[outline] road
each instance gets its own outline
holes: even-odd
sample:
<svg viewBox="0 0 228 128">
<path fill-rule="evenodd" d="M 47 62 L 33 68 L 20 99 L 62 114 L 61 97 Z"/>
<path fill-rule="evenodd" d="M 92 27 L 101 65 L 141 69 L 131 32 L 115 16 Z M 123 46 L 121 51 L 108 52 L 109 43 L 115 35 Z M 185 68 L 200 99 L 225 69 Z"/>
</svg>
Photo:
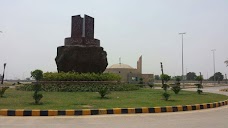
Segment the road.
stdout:
<svg viewBox="0 0 228 128">
<path fill-rule="evenodd" d="M 150 127 L 161 128 L 165 127 L 172 128 L 194 128 L 192 127 L 201 128 L 214 128 L 212 127 L 221 128 L 228 128 L 228 106 L 224 106 L 218 108 L 201 110 L 195 111 L 182 112 L 168 113 L 160 113 L 146 114 L 112 115 L 107 115 L 85 116 L 79 116 L 77 117 L 73 116 L 67 117 L 63 116 L 51 117 L 8 117 L 0 116 L 0 128 L 32 128 L 30 127 L 37 128 L 74 128 L 72 127 L 81 128 L 127 128 L 125 127 L 134 128 L 152 128 Z M 218 93 L 222 93 L 228 96 L 228 92 L 221 92 L 217 90 L 224 88 L 228 88 L 228 86 L 224 86 L 222 87 L 215 87 L 205 88 L 204 91 Z M 197 90 L 195 89 L 186 89 L 189 90 Z"/>
</svg>

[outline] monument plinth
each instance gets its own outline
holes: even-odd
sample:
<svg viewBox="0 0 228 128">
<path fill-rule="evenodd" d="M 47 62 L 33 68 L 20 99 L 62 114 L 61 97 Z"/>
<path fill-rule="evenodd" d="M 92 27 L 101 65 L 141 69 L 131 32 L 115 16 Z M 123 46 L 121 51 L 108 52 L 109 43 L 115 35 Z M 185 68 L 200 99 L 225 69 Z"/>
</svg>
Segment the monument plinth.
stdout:
<svg viewBox="0 0 228 128">
<path fill-rule="evenodd" d="M 71 37 L 65 38 L 64 46 L 59 46 L 57 49 L 57 55 L 55 59 L 57 66 L 58 73 L 59 72 L 67 72 L 72 71 L 82 73 L 92 72 L 97 73 L 102 73 L 106 68 L 108 64 L 107 59 L 107 55 L 106 51 L 103 50 L 103 47 L 100 47 L 100 40 L 94 38 L 94 18 L 91 17 L 86 15 L 85 15 L 83 19 L 80 15 L 75 15 L 77 16 L 72 16 Z"/>
</svg>

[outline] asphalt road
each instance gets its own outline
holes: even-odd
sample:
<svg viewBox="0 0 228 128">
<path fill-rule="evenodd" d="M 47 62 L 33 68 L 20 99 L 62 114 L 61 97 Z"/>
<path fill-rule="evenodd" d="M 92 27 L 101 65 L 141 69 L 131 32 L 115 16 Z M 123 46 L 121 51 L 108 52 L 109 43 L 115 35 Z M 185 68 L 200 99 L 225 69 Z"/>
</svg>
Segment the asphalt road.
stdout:
<svg viewBox="0 0 228 128">
<path fill-rule="evenodd" d="M 165 127 L 172 128 L 228 128 L 228 106 L 225 106 L 217 108 L 185 112 L 165 113 L 142 114 L 118 115 L 107 115 L 85 116 L 81 116 L 77 117 L 73 116 L 67 117 L 62 116 L 52 117 L 8 117 L 0 116 L 0 128 L 59 128 L 116 128 L 152 128 L 150 127 L 161 128 Z M 228 86 L 224 86 L 222 87 L 216 87 L 204 88 L 204 91 L 218 93 L 222 93 L 228 96 L 228 92 L 221 92 L 217 90 L 224 88 L 228 88 Z M 189 90 L 196 90 L 194 89 L 186 89 Z"/>
</svg>

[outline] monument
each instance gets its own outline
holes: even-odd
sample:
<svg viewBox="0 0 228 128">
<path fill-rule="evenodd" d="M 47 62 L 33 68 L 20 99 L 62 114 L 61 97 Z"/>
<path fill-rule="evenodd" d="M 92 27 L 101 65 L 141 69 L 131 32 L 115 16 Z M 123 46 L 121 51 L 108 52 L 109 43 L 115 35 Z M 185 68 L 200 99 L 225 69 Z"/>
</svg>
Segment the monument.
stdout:
<svg viewBox="0 0 228 128">
<path fill-rule="evenodd" d="M 100 47 L 100 40 L 94 38 L 94 18 L 91 17 L 85 14 L 83 19 L 80 15 L 75 15 L 77 16 L 72 16 L 71 37 L 65 38 L 65 41 L 64 46 L 59 46 L 57 49 L 57 55 L 55 59 L 57 66 L 58 73 L 59 72 L 67 72 L 71 71 L 75 72 L 84 73 L 92 72 L 97 73 L 103 73 L 106 68 L 108 64 L 107 59 L 107 55 L 106 51 L 103 50 L 103 47 Z"/>
</svg>

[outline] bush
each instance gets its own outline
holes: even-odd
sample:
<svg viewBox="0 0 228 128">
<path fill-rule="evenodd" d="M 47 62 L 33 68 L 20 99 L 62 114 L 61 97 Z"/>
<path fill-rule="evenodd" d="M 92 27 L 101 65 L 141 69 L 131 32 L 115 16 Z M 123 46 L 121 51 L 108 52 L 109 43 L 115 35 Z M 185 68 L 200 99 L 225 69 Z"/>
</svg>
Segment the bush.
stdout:
<svg viewBox="0 0 228 128">
<path fill-rule="evenodd" d="M 139 80 L 139 84 L 144 84 L 143 79 L 144 78 L 140 78 Z"/>
<path fill-rule="evenodd" d="M 154 88 L 154 83 L 148 83 L 148 85 L 150 88 Z"/>
<path fill-rule="evenodd" d="M 180 85 L 177 84 L 175 85 L 171 88 L 175 94 L 178 94 L 179 93 L 181 89 Z"/>
<path fill-rule="evenodd" d="M 166 102 L 169 98 L 170 96 L 171 95 L 166 92 L 164 92 L 163 95 L 162 95 Z"/>
<path fill-rule="evenodd" d="M 162 85 L 163 90 L 167 91 L 167 90 L 169 87 L 169 85 L 165 84 Z"/>
<path fill-rule="evenodd" d="M 202 84 L 195 84 L 197 87 L 197 93 L 200 94 L 204 92 L 200 89 L 203 88 Z"/>
<path fill-rule="evenodd" d="M 199 94 L 203 93 L 203 91 L 199 89 L 197 89 L 197 93 Z"/>
<path fill-rule="evenodd" d="M 69 72 L 66 73 L 62 72 L 58 73 L 46 72 L 48 73 L 44 73 L 43 78 L 42 80 L 45 81 L 120 81 L 121 79 L 121 77 L 119 75 L 111 73 L 104 73 L 100 74 L 90 73 L 85 73 Z"/>
<path fill-rule="evenodd" d="M 38 92 L 42 90 L 41 85 L 39 84 L 34 84 L 33 87 L 34 92 L 35 90 L 33 97 L 34 101 L 35 99 L 35 104 L 39 104 L 39 102 L 43 97 L 44 96 L 40 93 Z"/>
<path fill-rule="evenodd" d="M 81 82 L 75 83 L 64 83 L 58 82 L 60 83 L 52 83 L 44 84 L 40 84 L 41 86 L 41 91 L 52 92 L 98 92 L 99 88 L 104 86 L 108 88 L 111 91 L 127 91 L 138 90 L 140 87 L 136 85 L 132 84 L 128 84 L 112 83 L 91 83 L 93 82 L 87 83 L 79 83 Z M 33 84 L 28 84 L 24 85 L 16 86 L 16 90 L 29 91 L 33 91 L 34 89 Z"/>
<path fill-rule="evenodd" d="M 31 77 L 32 77 L 36 80 L 38 81 L 42 79 L 43 77 L 43 71 L 38 69 L 36 70 L 31 72 Z"/>
<path fill-rule="evenodd" d="M 43 98 L 43 95 L 41 93 L 37 92 L 35 92 L 33 96 L 34 101 L 35 99 L 35 104 L 39 104 L 41 99 Z"/>
<path fill-rule="evenodd" d="M 100 94 L 101 98 L 104 98 L 106 95 L 111 93 L 108 87 L 104 86 L 99 88 L 98 89 L 98 93 Z"/>
<path fill-rule="evenodd" d="M 0 87 L 0 97 L 4 97 L 3 96 L 5 92 L 9 87 Z"/>
</svg>

